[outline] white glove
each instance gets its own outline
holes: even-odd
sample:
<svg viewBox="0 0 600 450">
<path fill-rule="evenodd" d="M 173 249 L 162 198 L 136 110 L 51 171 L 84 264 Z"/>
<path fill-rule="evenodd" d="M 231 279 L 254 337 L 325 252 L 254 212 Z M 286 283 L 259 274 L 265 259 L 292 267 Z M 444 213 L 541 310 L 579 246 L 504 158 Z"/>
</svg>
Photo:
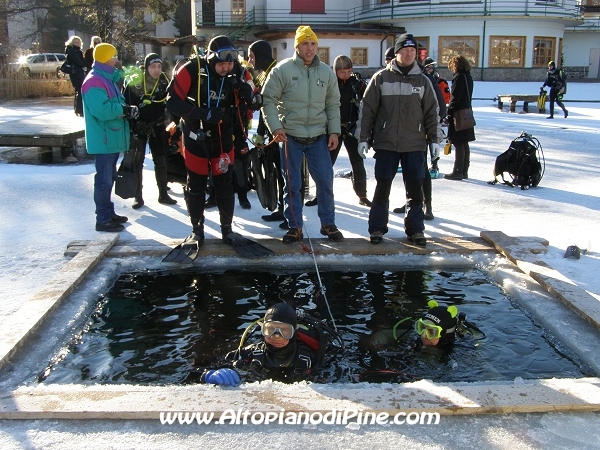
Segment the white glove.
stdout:
<svg viewBox="0 0 600 450">
<path fill-rule="evenodd" d="M 440 154 L 440 145 L 436 143 L 432 143 L 430 148 L 431 150 L 431 159 L 434 160 L 438 159 Z"/>
<path fill-rule="evenodd" d="M 366 159 L 366 154 L 368 153 L 368 149 L 369 147 L 367 142 L 360 142 L 358 145 L 358 151 L 362 158 L 365 159 Z"/>
</svg>

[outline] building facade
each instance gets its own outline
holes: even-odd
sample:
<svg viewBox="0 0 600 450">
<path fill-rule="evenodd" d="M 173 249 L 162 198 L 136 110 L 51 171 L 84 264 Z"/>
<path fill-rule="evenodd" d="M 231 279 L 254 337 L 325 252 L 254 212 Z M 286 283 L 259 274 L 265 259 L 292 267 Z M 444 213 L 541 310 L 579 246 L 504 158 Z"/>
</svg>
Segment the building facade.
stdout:
<svg viewBox="0 0 600 450">
<path fill-rule="evenodd" d="M 268 40 L 274 49 L 275 57 L 279 60 L 292 55 L 294 32 L 299 24 L 310 25 L 318 35 L 321 59 L 331 65 L 336 55 L 345 54 L 352 58 L 358 71 L 366 76 L 382 67 L 383 53 L 403 31 L 413 34 L 420 44 L 419 57 L 431 56 L 437 62 L 442 74 L 452 56 L 460 54 L 470 59 L 476 79 L 493 81 L 520 80 L 538 80 L 545 75 L 547 64 L 551 59 L 564 66 L 572 78 L 597 78 L 600 55 L 600 30 L 598 26 L 598 0 L 425 0 L 421 1 L 391 0 L 197 0 L 192 6 L 192 15 L 195 20 L 196 37 L 201 44 L 218 34 L 226 34 L 232 38 L 240 50 L 245 50 L 250 43 L 257 39 Z"/>
</svg>

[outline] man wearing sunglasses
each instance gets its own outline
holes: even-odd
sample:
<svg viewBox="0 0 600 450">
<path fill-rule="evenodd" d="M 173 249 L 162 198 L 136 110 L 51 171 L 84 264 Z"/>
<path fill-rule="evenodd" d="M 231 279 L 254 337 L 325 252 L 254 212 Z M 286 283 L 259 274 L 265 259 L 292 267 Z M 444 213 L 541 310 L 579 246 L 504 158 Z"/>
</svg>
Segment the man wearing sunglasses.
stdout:
<svg viewBox="0 0 600 450">
<path fill-rule="evenodd" d="M 205 195 L 208 177 L 212 174 L 216 201 L 219 212 L 222 237 L 226 243 L 231 243 L 231 239 L 226 237 L 232 234 L 232 220 L 234 213 L 233 165 L 235 160 L 234 142 L 245 142 L 246 138 L 242 126 L 236 126 L 236 121 L 247 116 L 247 110 L 253 99 L 252 87 L 233 75 L 234 64 L 238 57 L 238 52 L 229 38 L 225 36 L 216 36 L 209 43 L 206 55 L 191 58 L 176 70 L 169 88 L 167 108 L 172 115 L 181 118 L 180 124 L 183 136 L 183 148 L 188 177 L 186 197 L 187 207 L 194 233 L 186 241 L 195 241 L 198 247 L 204 242 L 204 223 Z"/>
<path fill-rule="evenodd" d="M 297 313 L 289 304 L 281 302 L 276 304 L 267 310 L 261 325 L 262 341 L 240 348 L 226 355 L 225 360 L 232 363 L 235 368 L 248 371 L 258 375 L 258 378 L 272 378 L 295 381 L 305 378 L 318 363 L 318 352 L 305 342 L 306 338 L 299 338 Z M 231 368 L 223 368 L 215 370 L 208 370 L 203 373 L 201 380 L 206 383 L 228 386 L 238 386 L 241 382 L 238 372 Z"/>
</svg>

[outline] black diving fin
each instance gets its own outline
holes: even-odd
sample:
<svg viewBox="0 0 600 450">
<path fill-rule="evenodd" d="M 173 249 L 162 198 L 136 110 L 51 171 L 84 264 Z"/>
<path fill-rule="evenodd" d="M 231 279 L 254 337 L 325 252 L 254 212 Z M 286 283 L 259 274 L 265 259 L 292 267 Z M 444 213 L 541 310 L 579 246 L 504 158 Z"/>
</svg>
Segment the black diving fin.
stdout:
<svg viewBox="0 0 600 450">
<path fill-rule="evenodd" d="M 162 262 L 171 262 L 181 264 L 190 264 L 195 260 L 199 252 L 199 247 L 204 243 L 204 238 L 195 234 L 189 236 L 181 243 L 174 248 L 163 258 Z"/>
<path fill-rule="evenodd" d="M 275 252 L 253 240 L 247 238 L 237 233 L 232 232 L 223 237 L 224 242 L 232 246 L 235 251 L 242 257 L 252 259 L 259 258 L 265 256 L 270 256 L 275 254 Z"/>
</svg>

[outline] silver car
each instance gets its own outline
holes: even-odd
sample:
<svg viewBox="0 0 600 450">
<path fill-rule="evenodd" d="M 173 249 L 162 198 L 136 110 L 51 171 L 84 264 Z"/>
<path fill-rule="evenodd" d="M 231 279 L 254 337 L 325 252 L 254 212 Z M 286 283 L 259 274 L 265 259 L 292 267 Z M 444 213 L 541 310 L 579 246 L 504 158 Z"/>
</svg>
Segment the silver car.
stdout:
<svg viewBox="0 0 600 450">
<path fill-rule="evenodd" d="M 61 78 L 65 75 L 59 70 L 66 58 L 64 54 L 58 53 L 40 53 L 38 54 L 32 54 L 21 57 L 16 63 L 10 63 L 11 69 L 27 77 L 34 75 L 39 76 L 42 74 L 52 75 Z"/>
</svg>

